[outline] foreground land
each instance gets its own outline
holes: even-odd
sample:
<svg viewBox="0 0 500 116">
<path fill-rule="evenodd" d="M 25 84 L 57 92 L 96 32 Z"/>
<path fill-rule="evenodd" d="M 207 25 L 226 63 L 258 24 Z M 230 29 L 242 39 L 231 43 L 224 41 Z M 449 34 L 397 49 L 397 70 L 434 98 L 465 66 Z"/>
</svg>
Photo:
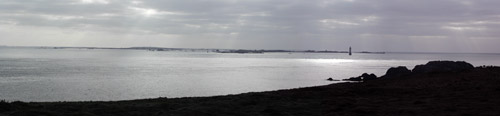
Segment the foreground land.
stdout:
<svg viewBox="0 0 500 116">
<path fill-rule="evenodd" d="M 389 78 L 382 78 L 356 83 L 344 83 L 295 89 L 222 96 L 189 98 L 163 98 L 139 100 L 108 102 L 52 102 L 48 103 L 0 102 L 0 116 L 30 116 L 34 115 L 57 116 L 77 115 L 82 116 L 104 115 L 115 116 L 138 115 L 166 115 L 221 116 L 228 115 L 249 116 L 268 115 L 272 116 L 287 115 L 305 116 L 324 115 L 399 115 L 500 115 L 500 67 L 477 67 L 471 70 L 458 72 L 421 73 Z"/>
</svg>

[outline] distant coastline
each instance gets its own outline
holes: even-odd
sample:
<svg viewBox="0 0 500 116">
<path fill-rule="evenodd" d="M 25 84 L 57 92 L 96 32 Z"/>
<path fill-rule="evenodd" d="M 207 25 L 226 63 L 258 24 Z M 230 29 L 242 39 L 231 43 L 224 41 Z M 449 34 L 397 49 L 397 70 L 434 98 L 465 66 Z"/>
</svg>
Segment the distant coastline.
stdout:
<svg viewBox="0 0 500 116">
<path fill-rule="evenodd" d="M 211 49 L 197 48 L 175 48 L 153 47 L 132 47 L 124 48 L 102 47 L 62 47 L 40 46 L 0 46 L 1 47 L 22 48 L 29 48 L 50 49 L 111 49 L 132 50 L 136 50 L 157 51 L 177 51 L 204 52 L 225 53 L 237 53 L 241 54 L 254 53 L 345 53 L 349 53 L 349 51 L 324 50 L 281 50 L 277 49 L 273 50 L 262 49 L 258 50 L 246 49 L 215 49 L 209 48 Z M 352 53 L 373 54 L 384 54 L 387 52 L 381 52 L 361 51 L 355 51 Z"/>
<path fill-rule="evenodd" d="M 242 54 L 249 53 L 346 53 L 347 55 L 348 51 L 347 50 L 343 51 L 333 50 L 295 50 L 263 49 L 233 49 L 201 48 L 177 48 L 155 47 L 127 47 L 123 48 L 115 47 L 72 47 L 50 46 L 14 46 L 0 45 L 0 48 L 27 48 L 50 49 L 111 49 L 132 50 L 136 50 L 159 51 L 174 51 L 197 52 L 205 52 L 228 53 L 238 53 Z M 396 54 L 485 54 L 500 55 L 500 53 L 489 53 L 485 52 L 483 53 L 461 52 L 416 52 L 396 51 L 353 51 L 353 53 L 370 54 L 389 54 L 387 53 Z"/>
</svg>

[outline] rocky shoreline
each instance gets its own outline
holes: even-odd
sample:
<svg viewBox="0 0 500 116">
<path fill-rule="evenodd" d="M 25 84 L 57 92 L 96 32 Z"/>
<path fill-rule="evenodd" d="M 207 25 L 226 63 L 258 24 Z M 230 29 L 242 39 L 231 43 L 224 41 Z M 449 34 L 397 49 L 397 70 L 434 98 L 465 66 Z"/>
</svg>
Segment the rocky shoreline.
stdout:
<svg viewBox="0 0 500 116">
<path fill-rule="evenodd" d="M 345 81 L 367 81 L 374 80 L 380 78 L 388 78 L 399 77 L 403 77 L 411 75 L 416 75 L 430 73 L 455 73 L 473 70 L 474 66 L 471 64 L 464 61 L 431 61 L 429 62 L 421 65 L 417 65 L 414 69 L 410 70 L 405 66 L 392 67 L 387 70 L 385 75 L 378 77 L 377 76 L 373 74 L 369 74 L 365 73 L 360 76 L 356 77 L 352 77 L 347 79 L 342 79 Z"/>
<path fill-rule="evenodd" d="M 471 67 L 467 62 L 443 61 L 432 61 L 424 65 L 420 65 L 411 70 L 404 67 L 396 67 L 389 69 L 385 75 L 380 77 L 368 74 L 360 76 L 362 82 L 348 83 L 341 83 L 321 86 L 263 92 L 257 92 L 234 95 L 207 97 L 177 98 L 161 98 L 125 101 L 99 102 L 10 102 L 0 101 L 0 116 L 99 116 L 103 115 L 110 116 L 130 116 L 134 115 L 161 116 L 197 116 L 201 115 L 208 116 L 232 115 L 245 116 L 294 116 L 357 115 L 383 116 L 390 115 L 396 116 L 405 115 L 500 115 L 500 71 L 500 67 L 492 66 Z"/>
</svg>

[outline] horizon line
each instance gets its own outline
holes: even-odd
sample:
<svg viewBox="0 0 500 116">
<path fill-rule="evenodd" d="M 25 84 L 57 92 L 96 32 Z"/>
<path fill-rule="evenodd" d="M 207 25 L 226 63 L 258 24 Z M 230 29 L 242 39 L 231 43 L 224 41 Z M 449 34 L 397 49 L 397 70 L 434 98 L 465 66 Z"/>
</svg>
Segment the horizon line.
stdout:
<svg viewBox="0 0 500 116">
<path fill-rule="evenodd" d="M 0 47 L 53 47 L 72 48 L 89 48 L 108 49 L 123 49 L 138 48 L 142 47 L 155 48 L 177 49 L 207 49 L 205 50 L 213 49 L 232 50 L 277 50 L 296 51 L 306 51 L 310 50 L 319 51 L 349 51 L 347 50 L 327 50 L 329 49 L 324 50 L 304 49 L 262 49 L 234 48 L 185 48 L 171 47 L 167 47 L 147 46 L 140 46 L 120 47 L 105 47 L 85 46 L 16 46 L 4 45 L 0 45 Z M 404 53 L 411 54 L 493 54 L 500 55 L 500 52 L 496 53 L 490 52 L 449 52 L 439 51 L 435 52 L 423 51 L 370 51 L 363 50 L 359 51 L 355 51 L 354 53 L 358 52 L 378 52 L 391 53 L 395 53 L 406 54 Z"/>
</svg>

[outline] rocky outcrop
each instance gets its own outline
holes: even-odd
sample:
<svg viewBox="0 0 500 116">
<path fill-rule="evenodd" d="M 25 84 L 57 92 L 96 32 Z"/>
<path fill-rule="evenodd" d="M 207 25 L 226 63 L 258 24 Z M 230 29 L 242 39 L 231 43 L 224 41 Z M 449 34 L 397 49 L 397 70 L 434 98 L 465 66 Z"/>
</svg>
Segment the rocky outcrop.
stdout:
<svg viewBox="0 0 500 116">
<path fill-rule="evenodd" d="M 385 75 L 381 77 L 387 78 L 385 77 L 398 77 L 410 75 L 413 72 L 406 67 L 404 66 L 399 66 L 397 67 L 392 67 L 387 70 Z"/>
<path fill-rule="evenodd" d="M 363 80 L 363 81 L 367 81 L 377 79 L 377 76 L 376 75 L 372 73 L 372 74 L 363 73 L 361 76 Z"/>
<path fill-rule="evenodd" d="M 352 78 L 344 79 L 342 80 L 344 81 L 362 81 L 362 78 L 360 77 L 350 77 Z"/>
<path fill-rule="evenodd" d="M 474 69 L 474 66 L 464 61 L 431 61 L 423 65 L 418 65 L 411 71 L 414 73 L 430 73 L 449 72 L 458 72 L 470 70 Z"/>
<path fill-rule="evenodd" d="M 343 79 L 343 81 L 367 81 L 377 79 L 377 76 L 376 75 L 372 73 L 372 74 L 363 73 L 361 76 L 356 77 L 352 77 L 348 79 Z"/>
<path fill-rule="evenodd" d="M 325 79 L 328 81 L 341 81 L 336 79 L 331 78 Z"/>
<path fill-rule="evenodd" d="M 408 68 L 404 66 L 392 67 L 387 70 L 385 75 L 380 78 L 387 78 L 400 77 L 407 76 L 415 74 L 434 73 L 449 72 L 459 72 L 466 71 L 474 69 L 474 66 L 469 63 L 462 61 L 431 61 L 423 65 L 417 65 L 413 70 L 409 70 Z M 360 76 L 356 77 L 352 77 L 347 79 L 343 79 L 343 81 L 365 81 L 378 79 L 376 75 L 364 73 Z"/>
</svg>

